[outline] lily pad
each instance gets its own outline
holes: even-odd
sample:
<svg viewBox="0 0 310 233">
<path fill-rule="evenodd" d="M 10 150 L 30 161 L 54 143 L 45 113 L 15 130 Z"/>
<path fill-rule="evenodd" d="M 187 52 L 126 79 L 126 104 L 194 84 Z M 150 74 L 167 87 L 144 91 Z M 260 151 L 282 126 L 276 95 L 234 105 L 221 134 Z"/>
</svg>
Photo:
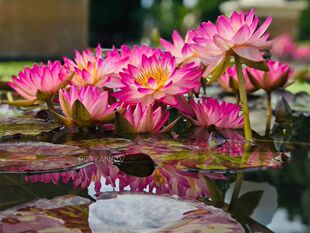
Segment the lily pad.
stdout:
<svg viewBox="0 0 310 233">
<path fill-rule="evenodd" d="M 243 227 L 227 213 L 220 209 L 188 201 L 183 201 L 161 196 L 133 194 L 118 195 L 112 199 L 105 199 L 92 203 L 89 207 L 89 226 L 93 232 L 145 232 L 203 232 L 205 233 L 224 232 L 228 233 L 233 232 L 237 233 L 244 232 Z"/>
<path fill-rule="evenodd" d="M 30 136 L 34 136 L 44 132 L 48 132 L 60 126 L 60 125 L 55 122 L 48 122 L 41 119 L 31 118 L 3 118 L 1 119 L 0 120 L 1 124 L 0 125 L 0 138 L 6 136 L 12 136 L 18 134 L 20 134 Z"/>
<path fill-rule="evenodd" d="M 217 172 L 236 171 L 242 169 L 269 168 L 280 168 L 283 162 L 282 157 L 286 155 L 276 151 L 272 143 L 261 143 L 251 146 L 248 151 L 244 151 L 244 140 L 229 140 L 221 146 L 215 147 L 210 146 L 206 143 L 188 142 L 183 142 L 170 140 L 158 141 L 142 141 L 136 145 L 129 148 L 127 152 L 123 153 L 143 153 L 148 155 L 153 159 L 155 163 L 161 166 L 167 163 L 177 164 L 177 168 L 188 171 L 203 172 Z"/>
<path fill-rule="evenodd" d="M 78 146 L 82 148 L 90 149 L 95 150 L 110 150 L 122 148 L 125 148 L 131 145 L 133 145 L 133 141 L 127 139 L 121 138 L 104 138 L 100 139 L 90 139 L 86 140 L 72 141 L 66 142 L 67 145 Z"/>
<path fill-rule="evenodd" d="M 21 206 L 0 212 L 0 228 L 2 233 L 9 232 L 73 232 L 71 233 L 80 232 L 90 232 L 88 224 L 88 207 L 90 203 L 89 199 L 84 198 L 77 196 L 61 196 L 50 200 L 44 199 L 40 199 L 34 202 L 28 203 Z"/>
<path fill-rule="evenodd" d="M 41 232 L 113 232 L 117 233 L 144 232 L 193 232 L 191 231 L 208 233 L 221 232 L 229 232 L 241 233 L 245 232 L 242 226 L 227 213 L 220 209 L 198 203 L 159 196 L 134 194 L 126 194 L 124 195 L 117 195 L 111 199 L 103 199 L 93 202 L 88 199 L 77 196 L 60 196 L 51 200 L 43 199 L 28 203 L 21 206 L 0 212 L 0 228 L 3 233 L 10 232 L 26 232 L 30 231 Z"/>
<path fill-rule="evenodd" d="M 88 160 L 88 151 L 79 147 L 62 145 L 40 142 L 22 142 L 20 143 L 14 142 L 10 143 L 0 143 L 0 173 L 11 173 L 15 172 L 24 173 L 32 173 L 52 171 L 58 170 L 69 169 L 74 167 L 78 167 L 92 162 Z"/>
</svg>

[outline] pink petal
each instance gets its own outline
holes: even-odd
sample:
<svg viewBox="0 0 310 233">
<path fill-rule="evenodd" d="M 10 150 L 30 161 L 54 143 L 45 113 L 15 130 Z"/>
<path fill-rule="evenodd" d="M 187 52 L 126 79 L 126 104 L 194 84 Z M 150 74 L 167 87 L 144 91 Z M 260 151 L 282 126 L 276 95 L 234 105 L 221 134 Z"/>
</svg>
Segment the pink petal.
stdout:
<svg viewBox="0 0 310 233">
<path fill-rule="evenodd" d="M 238 47 L 234 47 L 233 50 L 235 51 L 238 56 L 254 61 L 262 61 L 263 59 L 262 55 L 258 49 L 254 47 L 248 46 L 242 46 Z"/>
</svg>

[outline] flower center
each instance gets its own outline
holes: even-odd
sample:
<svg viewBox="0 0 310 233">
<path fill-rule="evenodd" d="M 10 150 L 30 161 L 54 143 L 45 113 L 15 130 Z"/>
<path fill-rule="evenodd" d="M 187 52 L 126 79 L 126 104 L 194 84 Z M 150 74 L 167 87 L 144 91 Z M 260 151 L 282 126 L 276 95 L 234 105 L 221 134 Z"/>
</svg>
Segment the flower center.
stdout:
<svg viewBox="0 0 310 233">
<path fill-rule="evenodd" d="M 168 79 L 169 75 L 167 68 L 158 66 L 143 70 L 137 75 L 136 80 L 138 82 L 143 86 L 149 88 L 155 89 L 159 89 L 163 87 Z"/>
</svg>

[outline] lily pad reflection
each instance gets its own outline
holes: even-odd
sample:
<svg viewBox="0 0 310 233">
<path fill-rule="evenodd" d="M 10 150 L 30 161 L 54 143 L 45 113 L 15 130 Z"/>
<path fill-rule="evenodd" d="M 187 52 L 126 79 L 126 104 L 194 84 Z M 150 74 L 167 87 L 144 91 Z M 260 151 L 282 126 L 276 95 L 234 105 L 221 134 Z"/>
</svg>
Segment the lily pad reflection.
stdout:
<svg viewBox="0 0 310 233">
<path fill-rule="evenodd" d="M 0 173 L 20 173 L 43 172 L 59 170 L 63 170 L 79 166 L 81 166 L 90 162 L 82 159 L 88 153 L 87 150 L 82 149 L 78 147 L 62 145 L 40 142 L 12 142 L 10 143 L 0 143 Z"/>
</svg>

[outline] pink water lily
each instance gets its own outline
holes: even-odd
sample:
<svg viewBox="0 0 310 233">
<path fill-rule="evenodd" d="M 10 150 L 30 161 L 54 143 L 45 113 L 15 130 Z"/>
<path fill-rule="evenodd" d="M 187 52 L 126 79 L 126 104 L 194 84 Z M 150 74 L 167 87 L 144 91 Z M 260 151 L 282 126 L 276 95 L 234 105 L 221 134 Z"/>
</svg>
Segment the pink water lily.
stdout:
<svg viewBox="0 0 310 233">
<path fill-rule="evenodd" d="M 143 56 L 149 57 L 154 55 L 155 56 L 159 57 L 160 56 L 162 52 L 161 50 L 157 48 L 153 48 L 145 45 L 139 46 L 135 45 L 131 48 L 126 45 L 123 45 L 122 44 L 120 53 L 122 58 L 128 58 L 125 69 L 126 68 L 128 64 L 138 67 L 141 66 Z"/>
<path fill-rule="evenodd" d="M 124 116 L 131 125 L 135 130 L 138 133 L 158 133 L 163 127 L 167 121 L 169 117 L 170 112 L 166 110 L 161 107 L 160 106 L 156 108 L 150 105 L 148 106 L 142 106 L 142 104 L 138 103 L 137 105 L 133 106 L 128 106 L 125 111 Z"/>
<path fill-rule="evenodd" d="M 237 71 L 235 66 L 231 66 L 233 67 L 229 67 L 225 73 L 218 79 L 218 82 L 223 89 L 229 92 L 234 92 L 239 93 L 238 79 L 237 75 Z M 260 88 L 253 86 L 253 85 L 249 79 L 247 72 L 248 67 L 243 67 L 242 71 L 245 79 L 246 89 L 247 92 L 249 93 L 257 91 Z"/>
<path fill-rule="evenodd" d="M 155 54 L 149 57 L 143 55 L 141 59 L 141 64 L 137 66 L 130 64 L 128 66 L 124 71 L 120 73 L 124 85 L 119 92 L 115 93 L 115 97 L 118 97 L 121 101 L 131 105 L 133 104 L 140 103 L 147 105 L 154 103 L 156 100 L 173 106 L 177 104 L 175 95 L 184 94 L 197 87 L 200 86 L 200 76 L 201 72 L 200 68 L 193 63 L 187 64 L 180 68 L 177 68 L 175 58 L 169 53 L 162 52 L 159 54 Z"/>
<path fill-rule="evenodd" d="M 108 91 L 103 91 L 95 87 L 89 86 L 85 86 L 79 89 L 79 88 L 75 86 L 71 86 L 69 91 L 65 89 L 61 89 L 59 92 L 59 100 L 61 108 L 69 124 L 87 125 L 90 122 L 106 122 L 114 118 L 114 111 L 118 105 L 118 102 L 110 105 L 108 101 L 109 95 Z M 77 100 L 82 104 L 87 111 L 87 113 L 80 111 L 74 112 L 74 106 Z"/>
<path fill-rule="evenodd" d="M 193 43 L 192 38 L 192 32 L 190 31 L 186 34 L 185 41 L 177 31 L 173 31 L 172 38 L 173 43 L 161 38 L 160 41 L 161 46 L 167 51 L 171 53 L 176 59 L 176 63 L 179 65 L 188 63 L 193 62 L 200 64 L 200 60 L 198 56 L 197 52 L 190 47 L 189 43 Z"/>
<path fill-rule="evenodd" d="M 198 126 L 207 127 L 213 125 L 219 128 L 242 128 L 243 124 L 243 118 L 240 114 L 240 109 L 239 105 L 225 102 L 219 103 L 216 99 L 210 98 L 205 98 L 203 97 L 201 101 L 199 99 L 196 103 L 193 99 L 187 104 L 189 106 L 181 106 L 186 104 L 184 102 L 178 106 L 179 110 L 187 117 L 191 120 L 194 125 Z"/>
<path fill-rule="evenodd" d="M 67 58 L 64 58 L 65 64 L 66 67 L 73 72 L 74 76 L 73 75 L 72 83 L 77 86 L 82 86 L 89 85 L 99 87 L 103 87 L 116 88 L 122 86 L 119 77 L 119 73 L 126 64 L 128 57 L 122 57 L 116 49 L 108 52 L 106 57 L 104 59 L 102 55 L 102 50 L 100 44 L 96 49 L 96 53 L 94 56 L 90 50 L 86 50 L 82 52 L 82 54 L 76 51 L 75 60 L 73 61 Z"/>
<path fill-rule="evenodd" d="M 267 92 L 270 92 L 276 89 L 284 86 L 288 84 L 288 82 L 292 77 L 294 73 L 294 71 L 289 65 L 285 64 L 283 64 L 277 61 L 272 61 L 270 60 L 266 62 L 268 66 L 270 71 L 269 72 L 265 72 L 250 68 L 247 69 L 247 72 L 250 79 L 253 85 L 257 87 L 261 88 Z"/>
<path fill-rule="evenodd" d="M 299 61 L 303 61 L 306 62 L 310 60 L 310 47 L 305 45 L 301 45 L 303 46 L 300 46 L 294 51 L 293 56 L 294 59 Z"/>
<path fill-rule="evenodd" d="M 46 65 L 42 64 L 38 65 L 36 64 L 31 68 L 26 67 L 23 72 L 19 72 L 18 76 L 12 78 L 12 81 L 7 84 L 14 89 L 18 93 L 23 97 L 28 100 L 34 101 L 39 99 L 40 100 L 45 100 L 45 98 L 49 98 L 55 94 L 61 88 L 66 85 L 67 82 L 70 77 L 59 61 L 52 62 L 50 60 Z M 42 93 L 38 96 L 38 92 Z"/>
<path fill-rule="evenodd" d="M 205 73 L 205 75 L 223 72 L 228 64 L 231 56 L 239 56 L 245 64 L 252 66 L 262 63 L 264 60 L 260 50 L 268 48 L 271 44 L 267 41 L 269 34 L 264 34 L 271 22 L 271 17 L 268 17 L 262 25 L 258 28 L 259 18 L 255 14 L 254 9 L 251 9 L 247 14 L 234 12 L 233 13 L 230 18 L 223 16 L 219 16 L 215 25 L 211 22 L 203 22 L 196 31 L 196 37 L 193 38 L 194 43 L 190 45 L 200 54 L 203 64 L 207 66 Z M 262 65 L 260 68 L 265 69 Z M 219 69 L 222 71 L 217 71 Z"/>
<path fill-rule="evenodd" d="M 282 34 L 274 39 L 274 40 L 271 52 L 272 55 L 282 59 L 291 59 L 293 55 L 295 50 L 296 50 L 297 46 L 294 40 L 291 35 L 286 34 Z"/>
</svg>

